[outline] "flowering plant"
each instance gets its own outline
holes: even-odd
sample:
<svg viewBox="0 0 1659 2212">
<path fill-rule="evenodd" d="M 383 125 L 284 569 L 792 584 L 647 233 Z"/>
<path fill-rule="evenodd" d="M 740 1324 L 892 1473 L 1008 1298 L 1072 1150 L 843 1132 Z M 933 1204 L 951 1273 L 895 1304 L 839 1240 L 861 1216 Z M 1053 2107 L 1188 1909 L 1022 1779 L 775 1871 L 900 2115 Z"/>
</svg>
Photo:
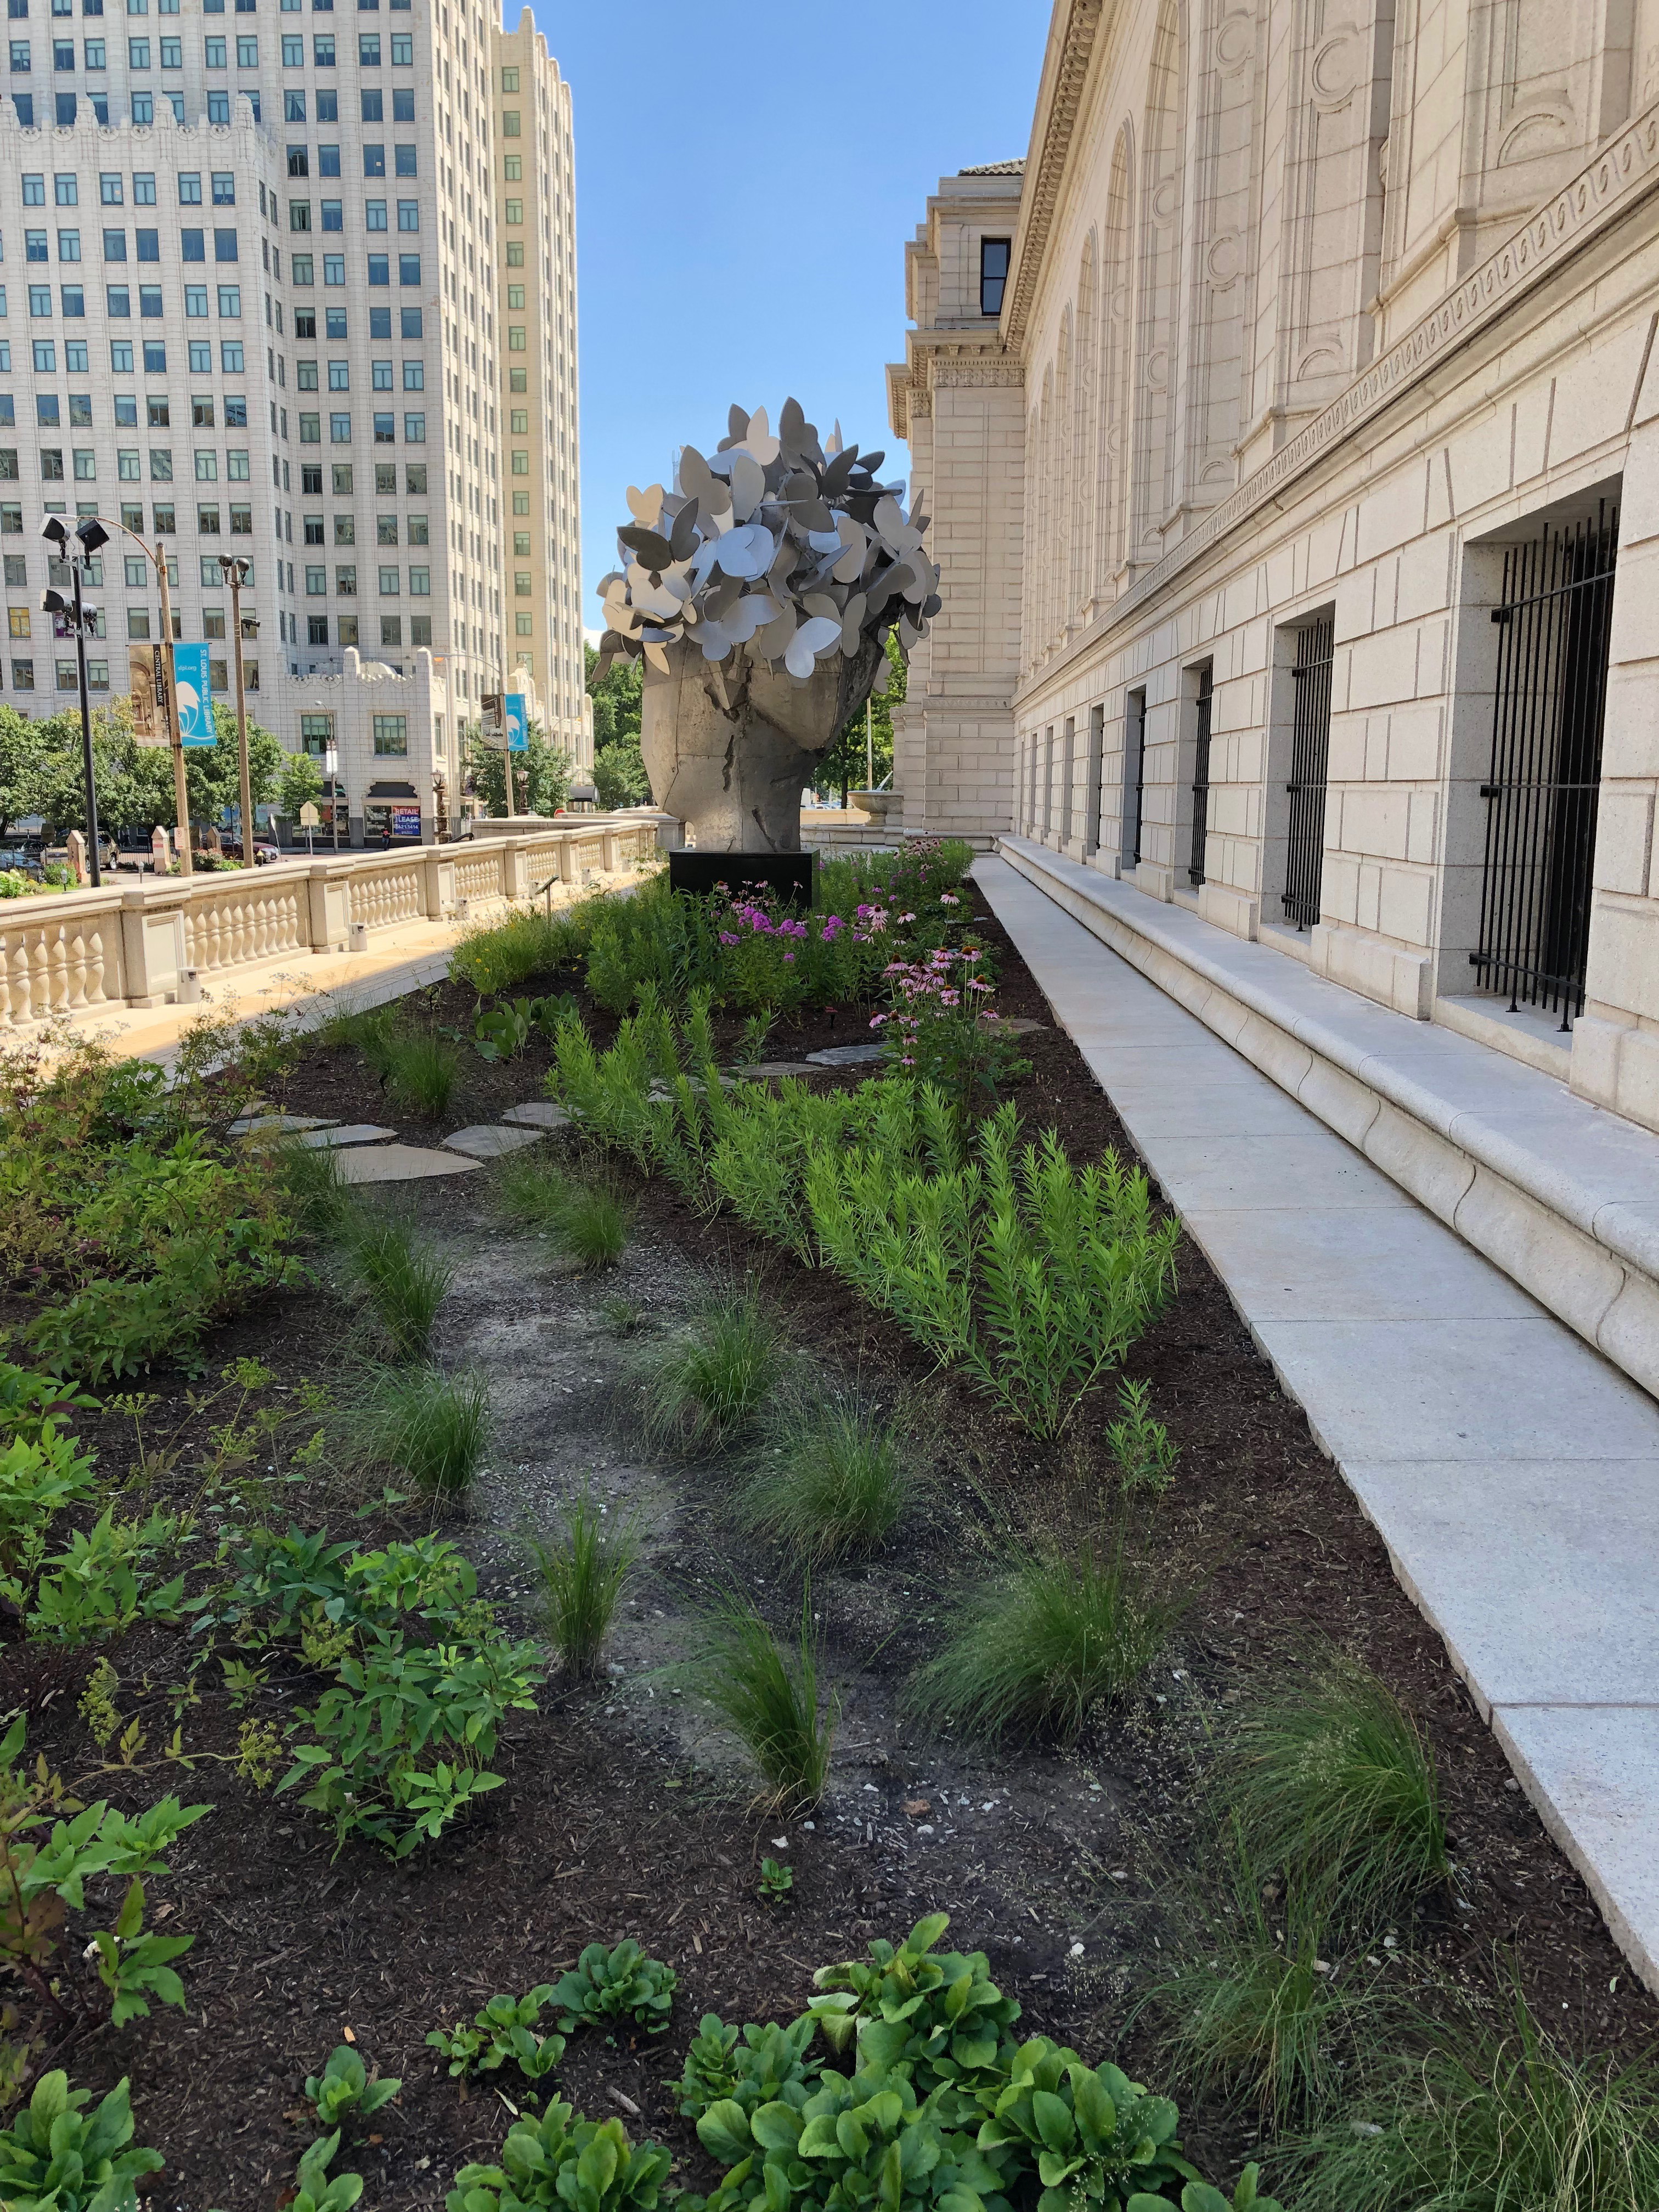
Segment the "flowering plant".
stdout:
<svg viewBox="0 0 1659 2212">
<path fill-rule="evenodd" d="M 746 888 L 736 894 L 719 886 L 709 908 L 709 920 L 720 952 L 720 996 L 745 1012 L 785 1012 L 808 1002 L 837 1003 L 866 995 L 881 972 L 886 955 L 887 913 L 880 907 L 861 902 L 851 916 L 815 910 L 802 917 L 784 909 L 775 895 Z"/>
<path fill-rule="evenodd" d="M 966 1108 L 976 1089 L 993 1103 L 1000 1084 L 1027 1071 L 993 1003 L 994 990 L 983 947 L 966 944 L 961 947 L 939 946 L 920 958 L 891 960 L 884 970 L 893 1006 L 872 1018 L 872 1026 L 881 1033 L 890 1066 L 911 1080 L 936 1084 Z"/>
</svg>

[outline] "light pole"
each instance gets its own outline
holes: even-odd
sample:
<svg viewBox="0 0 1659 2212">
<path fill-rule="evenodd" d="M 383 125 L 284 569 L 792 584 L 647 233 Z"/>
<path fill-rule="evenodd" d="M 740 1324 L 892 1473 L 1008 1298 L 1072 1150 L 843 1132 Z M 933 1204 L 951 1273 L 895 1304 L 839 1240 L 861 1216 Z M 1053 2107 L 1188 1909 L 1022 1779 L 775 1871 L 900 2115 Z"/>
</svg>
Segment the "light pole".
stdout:
<svg viewBox="0 0 1659 2212">
<path fill-rule="evenodd" d="M 223 562 L 221 568 L 231 591 L 234 652 L 236 715 L 238 726 L 242 854 L 245 867 L 254 867 L 253 820 L 245 695 L 242 622 L 239 594 L 252 565 L 246 556 L 236 556 Z M 257 618 L 250 617 L 257 635 Z"/>
<path fill-rule="evenodd" d="M 60 517 L 49 514 L 44 520 L 42 535 L 57 548 L 58 557 L 70 566 L 73 599 L 66 601 L 60 592 L 51 588 L 43 594 L 42 609 L 71 625 L 76 647 L 77 677 L 82 738 L 86 808 L 92 888 L 101 888 L 100 844 L 85 646 L 85 627 L 88 619 L 95 625 L 99 611 L 83 607 L 82 572 L 85 561 L 106 541 L 106 533 L 91 519 L 82 522 L 73 537 Z"/>
<path fill-rule="evenodd" d="M 158 580 L 163 643 L 165 712 L 173 755 L 179 866 L 183 876 L 193 875 L 192 840 L 187 780 L 177 713 L 173 629 L 165 546 L 159 538 L 153 550 L 137 532 L 112 518 L 99 515 L 83 518 L 77 526 L 77 535 L 83 535 L 89 522 L 106 532 L 112 528 L 131 538 L 154 566 Z"/>
<path fill-rule="evenodd" d="M 323 757 L 325 772 L 328 781 L 331 800 L 331 822 L 334 850 L 338 851 L 338 752 L 335 740 L 331 735 L 327 741 Z"/>
</svg>

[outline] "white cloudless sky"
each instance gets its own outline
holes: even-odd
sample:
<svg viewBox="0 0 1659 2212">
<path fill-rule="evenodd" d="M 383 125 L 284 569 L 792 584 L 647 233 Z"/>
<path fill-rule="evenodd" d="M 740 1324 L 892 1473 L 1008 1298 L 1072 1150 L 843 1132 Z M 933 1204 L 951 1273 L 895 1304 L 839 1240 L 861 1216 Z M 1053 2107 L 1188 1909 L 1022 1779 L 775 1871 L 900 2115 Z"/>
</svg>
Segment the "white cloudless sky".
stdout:
<svg viewBox="0 0 1659 2212">
<path fill-rule="evenodd" d="M 887 451 L 893 473 L 908 472 L 908 453 L 888 433 L 884 364 L 902 357 L 904 249 L 941 174 L 1025 152 L 1050 11 L 1049 0 L 841 0 L 831 7 L 790 0 L 611 0 L 605 7 L 557 8 L 543 0 L 535 17 L 572 88 L 576 162 L 585 625 L 599 622 L 594 585 L 615 562 L 614 529 L 627 518 L 625 486 L 668 481 L 678 444 L 717 445 L 732 402 L 776 413 L 791 393 L 824 434 L 838 416 L 847 440 Z"/>
</svg>

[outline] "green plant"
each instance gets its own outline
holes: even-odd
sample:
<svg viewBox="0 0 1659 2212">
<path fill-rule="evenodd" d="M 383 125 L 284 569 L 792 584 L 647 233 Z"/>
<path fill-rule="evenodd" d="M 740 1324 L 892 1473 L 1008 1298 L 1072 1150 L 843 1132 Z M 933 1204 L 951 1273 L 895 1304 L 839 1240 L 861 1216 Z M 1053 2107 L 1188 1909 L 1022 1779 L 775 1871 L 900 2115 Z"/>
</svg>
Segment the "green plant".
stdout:
<svg viewBox="0 0 1659 2212">
<path fill-rule="evenodd" d="M 1382 1993 L 1357 1962 L 1335 1964 L 1320 1954 L 1328 1945 L 1328 1928 L 1316 1902 L 1265 1883 L 1235 1827 L 1224 1837 L 1218 1864 L 1188 1881 L 1187 1922 L 1178 1965 L 1152 1992 L 1152 2001 L 1170 2021 L 1164 2045 L 1175 2068 L 1202 2090 L 1221 2086 L 1246 2096 L 1275 2128 L 1309 2117 L 1339 2085 L 1358 2030 L 1378 2007 Z"/>
<path fill-rule="evenodd" d="M 587 901 L 556 915 L 535 908 L 514 913 L 502 921 L 467 929 L 452 951 L 450 974 L 469 983 L 480 997 L 493 997 L 535 976 L 553 972 L 582 956 L 590 940 L 597 902 Z"/>
<path fill-rule="evenodd" d="M 1180 2153 L 1177 2108 L 1170 2100 L 1149 2094 L 1112 2064 L 1090 2069 L 1072 2051 L 1041 2037 L 1019 2047 L 1007 2081 L 979 2136 L 981 2148 L 1013 2151 L 1022 2164 L 1035 2168 L 1042 2187 L 1038 2212 L 1119 2212 L 1121 2207 L 1151 2212 L 1162 2194 L 1199 2178 Z"/>
<path fill-rule="evenodd" d="M 1460 2012 L 1429 2028 L 1426 2050 L 1397 2049 L 1370 2067 L 1312 2132 L 1288 2148 L 1297 2172 L 1296 2212 L 1370 2212 L 1370 2208 L 1411 2207 L 1411 2212 L 1646 2212 L 1659 2201 L 1659 2071 L 1650 2057 L 1623 2063 L 1607 2056 L 1577 2056 L 1541 2028 L 1516 1990 L 1507 2024 L 1496 2027 Z"/>
<path fill-rule="evenodd" d="M 432 1030 L 393 1035 L 385 1054 L 385 1079 L 389 1091 L 404 1104 L 434 1120 L 447 1115 L 459 1075 L 459 1061 L 456 1048 L 448 1039 Z"/>
<path fill-rule="evenodd" d="M 474 1026 L 475 1050 L 480 1058 L 491 1062 L 508 1062 L 526 1046 L 536 1026 L 537 1004 L 526 997 L 508 1003 L 501 1004 L 477 1015 Z"/>
<path fill-rule="evenodd" d="M 1120 1419 L 1106 1426 L 1105 1435 L 1125 1495 L 1143 1490 L 1160 1496 L 1169 1491 L 1180 1451 L 1170 1438 L 1164 1425 L 1152 1417 L 1150 1409 L 1150 1383 L 1122 1377 L 1119 1385 Z"/>
<path fill-rule="evenodd" d="M 301 2156 L 296 2172 L 295 2190 L 288 2197 L 288 2212 L 349 2212 L 362 2197 L 364 2184 L 361 2176 L 354 2172 L 342 2172 L 329 2179 L 326 2170 L 338 2149 L 341 2133 L 337 2130 L 327 2137 L 316 2140 Z"/>
<path fill-rule="evenodd" d="M 559 1534 L 551 1539 L 532 1534 L 526 1539 L 542 1586 L 546 1625 L 567 1674 L 580 1680 L 592 1672 L 640 1546 L 638 1516 L 614 1522 L 594 1505 L 586 1481 Z"/>
<path fill-rule="evenodd" d="M 818 1653 L 812 1626 L 809 1583 L 803 1595 L 799 1638 L 794 1652 L 787 1652 L 747 1597 L 735 1591 L 726 1593 L 702 1620 L 702 1650 L 687 1669 L 693 1686 L 719 1711 L 745 1747 L 767 1786 L 768 1802 L 788 1809 L 816 1804 L 825 1785 L 839 1707 L 833 1695 L 821 1704 L 817 1680 Z"/>
<path fill-rule="evenodd" d="M 775 1024 L 775 1015 L 763 1011 L 745 1018 L 733 1051 L 733 1063 L 738 1066 L 755 1066 L 764 1060 L 765 1048 Z"/>
<path fill-rule="evenodd" d="M 401 1859 L 459 1817 L 477 1796 L 501 1785 L 501 1778 L 489 1770 L 501 1722 L 510 1710 L 534 1710 L 540 1663 L 533 1644 L 490 1641 L 410 1648 L 401 1636 L 377 1628 L 363 1637 L 362 1651 L 342 1658 L 336 1683 L 311 1709 L 298 1708 L 295 1720 L 317 1741 L 299 1745 L 278 1793 L 304 1784 L 299 1801 L 331 1818 L 339 1844 L 360 1832 Z"/>
<path fill-rule="evenodd" d="M 28 2104 L 0 2132 L 0 2195 L 14 2212 L 123 2212 L 136 2203 L 135 2182 L 143 2175 L 161 2171 L 164 2160 L 153 2148 L 130 2146 L 134 2131 L 128 2081 L 125 2076 L 88 2116 L 90 2091 L 70 2088 L 66 2073 L 55 2069 L 40 2078 Z"/>
<path fill-rule="evenodd" d="M 625 1295 L 614 1293 L 599 1299 L 597 1310 L 602 1324 L 613 1337 L 625 1340 L 638 1332 L 646 1319 L 646 1308 L 638 1301 Z"/>
<path fill-rule="evenodd" d="M 510 1217 L 549 1231 L 562 1248 L 586 1270 L 615 1264 L 626 1249 L 633 1209 L 620 1192 L 606 1182 L 572 1175 L 548 1157 L 522 1152 L 508 1156 L 499 1174 L 497 1187 L 502 1206 Z"/>
<path fill-rule="evenodd" d="M 899 1427 L 876 1406 L 851 1393 L 823 1399 L 803 1399 L 786 1406 L 774 1424 L 767 1452 L 746 1480 L 738 1503 L 742 1520 L 809 1559 L 833 1559 L 872 1553 L 901 1517 L 911 1496 L 913 1478 Z"/>
<path fill-rule="evenodd" d="M 40 1546 L 49 1520 L 63 1506 L 84 1501 L 92 1492 L 95 1468 L 91 1455 L 82 1452 L 75 1437 L 59 1435 L 55 1421 L 43 1418 L 31 1437 L 20 1428 L 0 1449 L 0 1573 L 9 1573 Z"/>
<path fill-rule="evenodd" d="M 789 1897 L 793 1887 L 793 1869 L 787 1864 L 766 1856 L 762 1862 L 758 1893 L 763 1903 L 771 1905 L 781 1904 Z"/>
<path fill-rule="evenodd" d="M 978 1248 L 978 1323 L 965 1362 L 988 1395 L 1037 1437 L 1056 1437 L 1102 1370 L 1117 1362 L 1157 1316 L 1173 1290 L 1176 1222 L 1152 1225 L 1150 1187 L 1139 1167 L 1127 1170 L 1111 1152 L 1080 1172 L 1072 1165 L 1054 1131 L 1016 1152 L 1014 1116 L 1006 1109 L 981 1126 L 979 1142 L 985 1177 L 986 1210 Z"/>
<path fill-rule="evenodd" d="M 447 1374 L 434 1367 L 422 1365 L 371 1369 L 347 1423 L 358 1457 L 389 1464 L 428 1494 L 445 1497 L 465 1492 L 475 1478 L 488 1448 L 490 1425 L 487 1383 L 480 1375 Z"/>
<path fill-rule="evenodd" d="M 403 2085 L 399 2078 L 389 2077 L 370 2081 L 362 2057 L 349 2045 L 341 2044 L 331 2053 L 321 2075 L 307 2078 L 305 2097 L 315 2108 L 319 2126 L 327 2129 L 335 2127 L 348 2114 L 364 2120 L 398 2094 Z"/>
<path fill-rule="evenodd" d="M 702 2015 L 697 2034 L 690 2045 L 681 2079 L 672 2085 L 680 2114 L 696 2120 L 717 2102 L 734 2100 L 746 2114 L 817 2077 L 817 2065 L 807 2057 L 817 2022 L 807 2014 L 787 2027 L 775 2024 L 727 2026 L 714 2014 Z"/>
<path fill-rule="evenodd" d="M 276 1147 L 275 1158 L 286 1209 L 297 1225 L 315 1237 L 330 1237 L 339 1232 L 354 1208 L 354 1195 L 343 1180 L 338 1150 L 331 1146 L 308 1147 L 294 1141 L 284 1141 Z"/>
<path fill-rule="evenodd" d="M 570 2106 L 553 2099 L 541 2117 L 520 2118 L 507 2132 L 499 2165 L 470 2164 L 460 2170 L 445 2201 L 447 2212 L 653 2212 L 672 2165 L 669 2154 L 651 2142 L 635 2148 L 617 2120 L 595 2124 L 574 2115 Z"/>
<path fill-rule="evenodd" d="M 1286 1680 L 1264 1687 L 1234 1729 L 1226 1761 L 1226 1791 L 1254 1863 L 1265 1872 L 1276 1870 L 1303 1893 L 1322 1899 L 1344 1925 L 1364 1934 L 1371 1923 L 1406 1909 L 1425 1888 L 1446 1878 L 1449 1866 L 1432 1751 L 1412 1717 L 1378 1678 L 1355 1659 L 1334 1650 L 1305 1660 Z"/>
<path fill-rule="evenodd" d="M 1119 1540 L 1103 1556 L 1086 1546 L 1072 1552 L 1032 1551 L 962 1600 L 957 1623 L 944 1650 L 918 1673 L 910 1692 L 915 1705 L 973 1735 L 993 1739 L 1010 1731 L 1046 1729 L 1065 1741 L 1076 1736 L 1095 1705 L 1121 1698 L 1137 1683 L 1168 1636 L 1173 1608 L 1150 1576 L 1130 1562 Z"/>
<path fill-rule="evenodd" d="M 751 1281 L 742 1289 L 711 1294 L 700 1304 L 684 1329 L 651 1351 L 643 1365 L 643 1419 L 647 1437 L 654 1443 L 689 1451 L 724 1446 L 732 1440 L 775 1395 L 782 1375 L 785 1356 L 781 1333 Z"/>
<path fill-rule="evenodd" d="M 112 2000 L 111 2024 L 118 2029 L 134 2018 L 149 2015 L 149 1996 L 181 2008 L 185 2005 L 183 1985 L 169 1961 L 193 1947 L 195 1936 L 160 1936 L 143 1931 L 145 1893 L 142 1880 L 134 1875 L 112 1930 L 97 1930 L 92 1939 L 98 1953 L 97 1972 Z"/>
<path fill-rule="evenodd" d="M 941 1912 L 919 1921 L 899 1947 L 880 1938 L 872 1943 L 866 1958 L 817 1969 L 808 2015 L 821 2027 L 832 2050 L 844 2053 L 856 2040 L 858 2068 L 902 2066 L 923 2096 L 939 2094 L 950 2125 L 966 2125 L 1008 2080 L 1017 2047 L 1010 2031 L 1022 2008 L 992 1983 L 985 1954 L 939 1953 L 935 1948 L 951 1923 Z"/>
<path fill-rule="evenodd" d="M 385 1072 L 387 1052 L 398 1024 L 398 1009 L 394 1002 L 373 1008 L 343 1008 L 326 1018 L 319 1032 L 323 1044 L 331 1049 L 359 1051 L 378 1074 Z"/>
<path fill-rule="evenodd" d="M 0 1955 L 60 2017 L 69 2009 L 47 1973 L 67 1909 L 85 1910 L 85 1882 L 105 1874 L 129 1878 L 167 1870 L 162 1856 L 180 1832 L 210 1809 L 206 1804 L 185 1808 L 170 1795 L 137 1817 L 121 1814 L 101 1800 L 88 1807 L 69 1795 L 60 1778 L 39 1759 L 32 1774 L 18 1769 L 25 1739 L 26 1718 L 17 1717 L 0 1743 Z M 124 1993 L 141 1998 L 146 1985 L 171 2002 L 163 1984 L 143 1982 L 145 1970 L 165 1967 L 165 1955 L 144 1950 L 141 1930 L 143 1896 L 140 1887 L 135 1901 L 131 1890 L 122 1916 L 130 1924 L 125 1935 L 118 1928 L 110 1952 L 98 1937 L 101 1976 L 118 2003 L 121 1999 L 121 1946 L 130 1942 L 133 1978 Z M 141 2002 L 127 2010 L 148 2010 Z"/>
<path fill-rule="evenodd" d="M 71 1644 L 112 1636 L 140 1619 L 162 1620 L 176 1618 L 182 1609 L 184 1576 L 159 1583 L 150 1572 L 150 1564 L 159 1552 L 173 1556 L 182 1528 L 179 1518 L 154 1510 L 145 1522 L 117 1521 L 111 1505 L 88 1530 L 71 1530 L 66 1549 L 47 1559 L 36 1583 L 27 1621 L 29 1634 Z M 0 1589 L 21 1604 L 24 1583 L 0 1577 Z"/>
<path fill-rule="evenodd" d="M 458 2021 L 453 2031 L 429 2031 L 425 2041 L 449 2062 L 448 2070 L 452 2079 L 475 2071 L 491 2073 L 512 2059 L 526 2078 L 535 2081 L 551 2073 L 566 2049 L 565 2037 L 559 2033 L 539 2035 L 536 2031 L 540 2013 L 555 1999 L 551 1984 L 538 1984 L 520 1998 L 501 1993 L 492 1997 L 475 2015 L 471 2026 Z"/>
<path fill-rule="evenodd" d="M 665 2032 L 678 1978 L 672 1967 L 646 1956 L 640 1944 L 628 1938 L 611 1948 L 596 1942 L 585 1947 L 574 1968 L 566 1972 L 553 1990 L 552 2002 L 560 2008 L 559 2028 L 568 2033 L 580 2025 L 602 2025 L 629 2019 L 652 2034 Z"/>
<path fill-rule="evenodd" d="M 426 1358 L 437 1314 L 453 1279 L 453 1266 L 417 1242 L 407 1224 L 393 1218 L 358 1214 L 349 1224 L 347 1267 L 355 1285 L 374 1310 L 397 1359 L 413 1362 Z"/>
</svg>

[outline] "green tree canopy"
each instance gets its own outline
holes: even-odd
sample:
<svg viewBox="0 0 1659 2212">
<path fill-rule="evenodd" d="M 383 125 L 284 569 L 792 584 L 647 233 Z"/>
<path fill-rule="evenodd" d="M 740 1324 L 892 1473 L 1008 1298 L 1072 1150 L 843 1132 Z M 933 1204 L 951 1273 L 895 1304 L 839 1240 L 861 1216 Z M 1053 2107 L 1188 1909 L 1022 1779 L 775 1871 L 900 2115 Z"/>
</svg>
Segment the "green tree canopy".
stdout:
<svg viewBox="0 0 1659 2212">
<path fill-rule="evenodd" d="M 647 803 L 652 795 L 639 747 L 642 710 L 642 662 L 622 658 L 614 662 L 601 681 L 593 677 L 599 655 L 591 645 L 586 647 L 588 695 L 592 702 L 595 750 L 593 776 L 600 806 L 608 810 Z"/>
<path fill-rule="evenodd" d="M 815 787 L 820 793 L 839 788 L 844 805 L 850 789 L 865 788 L 867 769 L 865 710 L 861 708 L 845 724 L 821 760 L 814 775 Z M 891 775 L 894 760 L 892 707 L 906 698 L 907 669 L 900 653 L 896 632 L 889 631 L 885 642 L 890 671 L 886 693 L 871 695 L 870 729 L 873 743 L 873 787 L 879 788 Z"/>
<path fill-rule="evenodd" d="M 70 829 L 86 829 L 82 736 L 78 708 L 32 720 L 0 703 L 0 815 L 8 824 L 33 813 L 41 816 L 49 838 L 60 840 Z M 92 716 L 94 777 L 100 828 L 112 832 L 174 824 L 176 818 L 172 754 L 166 747 L 140 747 L 134 739 L 130 701 L 122 695 Z M 199 824 L 217 823 L 226 807 L 240 805 L 239 752 L 234 714 L 216 702 L 216 744 L 185 752 L 186 778 L 192 821 Z M 273 797 L 284 757 L 279 739 L 250 718 L 248 728 L 251 785 L 255 807 Z"/>
<path fill-rule="evenodd" d="M 286 755 L 283 762 L 278 781 L 278 806 L 283 817 L 291 823 L 297 823 L 302 806 L 317 802 L 322 792 L 323 777 L 315 758 L 308 753 Z"/>
<path fill-rule="evenodd" d="M 517 811 L 550 817 L 568 803 L 572 767 L 568 754 L 549 740 L 539 720 L 528 725 L 526 750 L 513 755 L 514 795 Z M 483 803 L 486 815 L 506 817 L 509 811 L 507 802 L 505 755 L 501 747 L 484 744 L 479 723 L 468 724 L 463 732 L 464 765 L 476 797 Z"/>
</svg>

